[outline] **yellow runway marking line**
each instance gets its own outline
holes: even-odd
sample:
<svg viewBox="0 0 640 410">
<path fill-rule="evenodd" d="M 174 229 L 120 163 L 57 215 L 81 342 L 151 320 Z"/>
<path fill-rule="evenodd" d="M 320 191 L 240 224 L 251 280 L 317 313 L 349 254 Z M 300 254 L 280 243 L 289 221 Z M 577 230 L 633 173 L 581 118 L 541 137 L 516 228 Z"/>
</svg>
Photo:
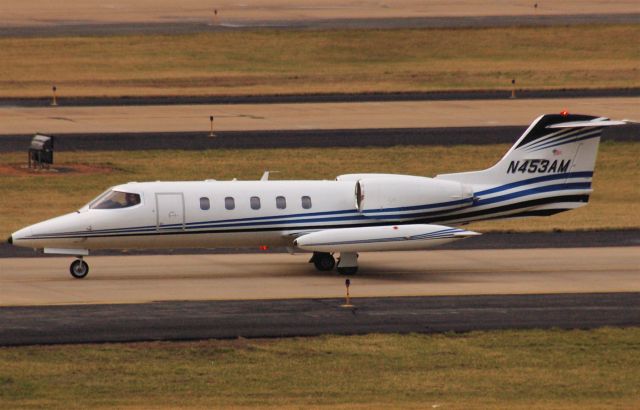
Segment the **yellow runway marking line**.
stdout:
<svg viewBox="0 0 640 410">
<path fill-rule="evenodd" d="M 132 256 L 87 257 L 92 272 L 83 280 L 72 279 L 67 271 L 72 258 L 10 258 L 0 260 L 0 306 L 114 303 L 133 303 L 175 300 L 231 300 L 236 299 L 345 298 L 345 277 L 332 273 L 318 272 L 307 262 L 309 254 L 220 254 L 211 255 Z M 510 250 L 453 250 L 412 252 L 365 253 L 360 256 L 360 272 L 351 278 L 350 295 L 355 306 L 361 297 L 491 294 L 573 293 L 640 291 L 640 247 L 609 247 L 603 248 L 532 249 Z"/>
<path fill-rule="evenodd" d="M 37 130 L 48 133 L 96 133 L 201 131 L 208 134 L 210 130 L 210 115 L 215 117 L 215 131 L 314 129 L 401 128 L 528 125 L 539 114 L 559 112 L 566 108 L 572 113 L 593 114 L 618 119 L 626 118 L 637 119 L 640 101 L 638 97 L 567 99 L 546 99 L 512 100 L 506 98 L 502 100 L 336 103 L 273 104 L 129 106 L 107 107 L 42 107 L 36 108 L 0 107 L 0 117 L 2 121 L 2 134 L 31 134 Z"/>
</svg>

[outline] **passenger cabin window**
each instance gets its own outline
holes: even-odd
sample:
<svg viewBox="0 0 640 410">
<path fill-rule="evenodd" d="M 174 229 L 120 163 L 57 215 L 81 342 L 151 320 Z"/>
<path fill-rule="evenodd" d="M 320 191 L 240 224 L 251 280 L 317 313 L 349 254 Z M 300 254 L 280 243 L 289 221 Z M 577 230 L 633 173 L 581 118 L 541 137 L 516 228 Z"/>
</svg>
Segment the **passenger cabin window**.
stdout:
<svg viewBox="0 0 640 410">
<path fill-rule="evenodd" d="M 94 203 L 90 205 L 90 209 L 114 209 L 131 207 L 140 204 L 140 195 L 135 193 L 130 193 L 113 190 L 98 198 Z"/>
<path fill-rule="evenodd" d="M 276 207 L 279 209 L 285 209 L 286 207 L 286 200 L 284 196 L 277 196 L 276 199 Z"/>
<path fill-rule="evenodd" d="M 235 201 L 233 197 L 226 197 L 225 200 L 225 208 L 228 210 L 233 210 L 235 207 Z"/>
<path fill-rule="evenodd" d="M 302 208 L 306 209 L 310 209 L 312 206 L 311 198 L 308 196 L 302 196 L 301 200 Z"/>
<path fill-rule="evenodd" d="M 259 197 L 254 196 L 250 198 L 250 205 L 252 209 L 256 210 L 260 209 L 261 206 Z"/>
<path fill-rule="evenodd" d="M 203 210 L 209 210 L 210 208 L 210 201 L 208 197 L 201 197 L 200 200 L 200 208 Z"/>
</svg>

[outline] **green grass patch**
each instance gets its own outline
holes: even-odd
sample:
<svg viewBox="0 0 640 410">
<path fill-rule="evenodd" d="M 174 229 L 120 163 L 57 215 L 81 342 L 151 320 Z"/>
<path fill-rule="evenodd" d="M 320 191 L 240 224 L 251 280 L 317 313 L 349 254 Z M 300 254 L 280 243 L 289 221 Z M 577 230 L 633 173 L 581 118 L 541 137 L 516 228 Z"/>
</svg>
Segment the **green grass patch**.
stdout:
<svg viewBox="0 0 640 410">
<path fill-rule="evenodd" d="M 76 210 L 110 186 L 132 181 L 228 179 L 257 180 L 264 170 L 279 171 L 271 175 L 273 179 L 334 179 L 338 174 L 365 172 L 375 172 L 430 176 L 442 173 L 481 169 L 491 166 L 505 153 L 509 145 L 423 146 L 403 146 L 383 148 L 325 148 L 176 151 L 61 152 L 56 154 L 57 165 L 78 164 L 113 168 L 110 173 L 41 175 L 35 174 L 0 175 L 0 237 L 5 237 L 17 229 L 44 219 Z M 640 144 L 606 142 L 601 145 L 594 178 L 594 192 L 588 206 L 549 217 L 475 223 L 471 227 L 481 231 L 498 230 L 536 231 L 558 229 L 569 230 L 623 228 L 640 228 L 640 190 L 637 183 L 640 178 Z M 7 153 L 0 156 L 0 166 L 25 162 L 25 155 L 21 153 Z"/>
<path fill-rule="evenodd" d="M 57 84 L 60 95 L 184 95 L 331 92 L 398 91 L 458 89 L 508 89 L 512 78 L 516 78 L 518 87 L 528 88 L 615 87 L 640 87 L 640 25 L 598 25 L 592 26 L 441 29 L 349 30 L 270 30 L 206 33 L 183 35 L 147 35 L 26 38 L 0 38 L 1 62 L 0 93 L 4 96 L 49 96 L 51 84 Z"/>
<path fill-rule="evenodd" d="M 0 348 L 0 407 L 9 408 L 85 408 L 124 407 L 147 408 L 193 407 L 294 408 L 477 408 L 634 408 L 640 405 L 640 328 L 580 331 L 547 330 L 475 332 L 469 334 L 332 336 L 270 340 L 209 341 L 182 343 L 156 342 L 152 343 Z"/>
</svg>

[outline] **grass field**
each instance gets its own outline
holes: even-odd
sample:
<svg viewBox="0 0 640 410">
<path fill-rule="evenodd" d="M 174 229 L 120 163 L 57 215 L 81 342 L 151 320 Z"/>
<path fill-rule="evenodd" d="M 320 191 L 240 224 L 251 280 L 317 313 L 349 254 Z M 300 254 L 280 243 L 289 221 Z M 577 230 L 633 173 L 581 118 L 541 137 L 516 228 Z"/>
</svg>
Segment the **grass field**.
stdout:
<svg viewBox="0 0 640 410">
<path fill-rule="evenodd" d="M 37 174 L 0 175 L 0 237 L 4 237 L 23 226 L 79 208 L 110 186 L 133 181 L 165 180 L 244 179 L 258 179 L 263 170 L 280 171 L 271 175 L 273 179 L 333 179 L 340 174 L 358 172 L 376 172 L 431 176 L 442 173 L 486 168 L 496 162 L 508 149 L 508 145 L 474 145 L 453 147 L 427 146 L 381 148 L 280 149 L 183 151 L 87 152 L 60 152 L 56 158 L 58 166 L 77 163 L 113 169 L 107 173 L 41 175 Z M 551 217 L 476 223 L 471 227 L 480 231 L 499 230 L 535 231 L 557 229 L 568 230 L 620 228 L 640 228 L 640 189 L 637 183 L 640 178 L 640 144 L 628 143 L 603 143 L 601 147 L 594 179 L 594 193 L 588 206 Z M 0 156 L 0 166 L 24 162 L 25 154 L 11 153 Z"/>
<path fill-rule="evenodd" d="M 447 409 L 488 408 L 569 408 L 637 408 L 640 404 L 640 328 L 623 329 L 475 332 L 471 334 L 334 336 L 272 340 L 207 341 L 186 343 L 152 343 L 0 348 L 0 407 L 5 408 L 213 408 L 443 408 Z"/>
<path fill-rule="evenodd" d="M 59 96 L 80 95 L 179 95 L 391 91 L 461 89 L 503 89 L 511 87 L 511 79 L 516 77 L 518 88 L 640 87 L 640 25 L 585 26 L 520 28 L 293 31 L 268 30 L 178 35 L 140 35 L 93 37 L 1 38 L 0 96 L 49 96 L 52 84 L 57 84 Z"/>
</svg>

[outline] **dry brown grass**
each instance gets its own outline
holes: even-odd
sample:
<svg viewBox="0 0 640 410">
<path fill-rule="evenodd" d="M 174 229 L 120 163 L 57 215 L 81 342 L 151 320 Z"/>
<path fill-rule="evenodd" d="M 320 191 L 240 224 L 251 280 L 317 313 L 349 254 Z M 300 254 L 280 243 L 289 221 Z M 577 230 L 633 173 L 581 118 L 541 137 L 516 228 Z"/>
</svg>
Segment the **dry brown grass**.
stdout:
<svg viewBox="0 0 640 410">
<path fill-rule="evenodd" d="M 52 176 L 36 175 L 0 175 L 0 233 L 3 237 L 26 225 L 77 209 L 110 186 L 130 181 L 161 180 L 201 180 L 209 178 L 223 179 L 258 179 L 264 169 L 281 171 L 272 175 L 272 179 L 334 179 L 338 174 L 358 172 L 379 172 L 429 176 L 434 174 L 486 168 L 496 162 L 507 149 L 508 145 L 474 145 L 453 147 L 427 146 L 379 148 L 283 149 L 180 151 L 92 152 L 60 152 L 56 159 L 61 167 L 66 163 L 84 163 L 88 165 L 113 168 L 112 172 L 104 174 L 69 174 Z M 494 230 L 545 231 L 554 229 L 571 230 L 620 228 L 640 228 L 640 190 L 637 183 L 640 179 L 640 144 L 628 143 L 604 143 L 601 147 L 594 179 L 594 193 L 588 206 L 550 217 L 476 223 L 471 228 L 484 232 Z M 0 157 L 0 165 L 24 162 L 24 154 L 11 152 Z"/>
<path fill-rule="evenodd" d="M 290 31 L 273 30 L 212 33 L 174 36 L 144 35 L 95 37 L 0 38 L 1 61 L 0 96 L 49 96 L 52 84 L 57 84 L 60 95 L 177 95 L 388 91 L 407 91 L 445 89 L 509 89 L 511 79 L 515 77 L 522 88 L 619 87 L 640 87 L 640 25 L 616 26 L 465 29 Z"/>
<path fill-rule="evenodd" d="M 547 330 L 476 332 L 467 334 L 334 336 L 277 340 L 251 340 L 57 346 L 0 348 L 0 407 L 12 408 L 294 408 L 388 408 L 501 409 L 562 408 L 573 409 L 596 408 L 637 408 L 640 403 L 640 381 L 639 328 L 580 331 Z"/>
</svg>

